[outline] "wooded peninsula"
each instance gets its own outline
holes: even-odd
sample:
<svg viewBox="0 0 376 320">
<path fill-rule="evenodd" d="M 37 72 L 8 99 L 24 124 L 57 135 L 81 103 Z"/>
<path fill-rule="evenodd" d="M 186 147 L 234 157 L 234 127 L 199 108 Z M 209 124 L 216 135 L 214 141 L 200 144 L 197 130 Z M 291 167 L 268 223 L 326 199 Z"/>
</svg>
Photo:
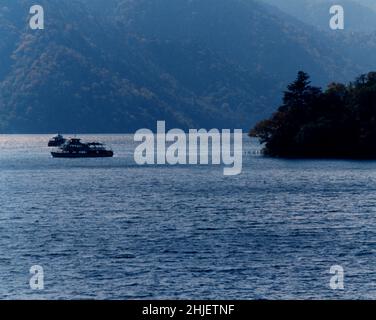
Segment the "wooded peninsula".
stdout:
<svg viewBox="0 0 376 320">
<path fill-rule="evenodd" d="M 271 117 L 258 123 L 250 132 L 250 137 L 258 137 L 264 145 L 264 154 L 273 157 L 296 158 L 353 158 L 376 159 L 376 72 L 371 72 L 366 75 L 361 75 L 353 82 L 346 85 L 339 83 L 331 83 L 324 92 L 321 88 L 311 86 L 309 75 L 300 70 L 295 81 L 288 86 L 283 98 L 283 103 Z"/>
</svg>

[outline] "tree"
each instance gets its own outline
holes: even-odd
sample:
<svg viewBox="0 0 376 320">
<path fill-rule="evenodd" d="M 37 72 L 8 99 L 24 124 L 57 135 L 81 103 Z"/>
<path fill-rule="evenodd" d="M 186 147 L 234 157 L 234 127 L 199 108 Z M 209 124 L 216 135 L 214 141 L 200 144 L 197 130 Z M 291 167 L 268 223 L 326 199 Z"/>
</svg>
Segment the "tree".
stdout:
<svg viewBox="0 0 376 320">
<path fill-rule="evenodd" d="M 288 91 L 285 91 L 283 101 L 285 107 L 296 107 L 298 108 L 303 106 L 305 102 L 305 99 L 309 93 L 312 88 L 310 85 L 309 76 L 308 74 L 302 71 L 299 71 L 296 80 L 287 87 Z"/>
</svg>

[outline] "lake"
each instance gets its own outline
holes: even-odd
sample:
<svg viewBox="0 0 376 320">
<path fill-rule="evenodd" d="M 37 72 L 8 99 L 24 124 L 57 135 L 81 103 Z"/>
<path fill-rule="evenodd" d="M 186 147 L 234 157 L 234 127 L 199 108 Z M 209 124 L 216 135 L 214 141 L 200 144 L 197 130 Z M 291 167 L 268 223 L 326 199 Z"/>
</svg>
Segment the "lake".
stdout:
<svg viewBox="0 0 376 320">
<path fill-rule="evenodd" d="M 376 299 L 376 161 L 300 160 L 285 160 L 264 158 L 255 152 L 261 148 L 257 142 L 244 136 L 243 157 L 243 173 L 237 176 L 224 176 L 220 166 L 137 166 L 132 158 L 135 146 L 132 135 L 96 135 L 83 138 L 105 142 L 113 148 L 116 157 L 108 159 L 53 159 L 46 145 L 51 135 L 0 135 L 0 299 L 262 299 Z M 332 275 L 328 272 L 333 265 L 341 265 L 345 272 L 345 290 L 332 290 L 328 284 Z M 34 292 L 29 285 L 30 275 L 29 270 L 35 264 L 44 268 L 44 290 Z"/>
</svg>

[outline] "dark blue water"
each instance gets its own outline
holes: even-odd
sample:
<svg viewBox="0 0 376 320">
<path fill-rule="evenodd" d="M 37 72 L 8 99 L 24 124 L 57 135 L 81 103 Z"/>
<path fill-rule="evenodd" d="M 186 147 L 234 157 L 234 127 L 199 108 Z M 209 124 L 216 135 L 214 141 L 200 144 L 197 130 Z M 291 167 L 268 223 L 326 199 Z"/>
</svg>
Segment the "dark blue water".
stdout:
<svg viewBox="0 0 376 320">
<path fill-rule="evenodd" d="M 320 298 L 351 299 L 376 297 L 376 162 L 336 161 L 290 161 L 267 159 L 253 155 L 256 143 L 244 138 L 244 166 L 242 175 L 227 178 L 218 166 L 142 167 L 134 165 L 132 136 L 96 136 L 95 138 L 110 144 L 116 153 L 116 158 L 82 160 L 52 159 L 46 146 L 49 136 L 0 136 L 0 298 L 76 299 L 86 298 L 109 299 L 156 299 L 175 298 L 226 299 L 291 299 Z M 45 289 L 38 293 L 29 288 L 29 270 L 32 265 L 42 265 L 45 273 Z M 335 291 L 329 287 L 330 267 L 338 264 L 344 267 L 345 273 L 345 291 Z"/>
</svg>

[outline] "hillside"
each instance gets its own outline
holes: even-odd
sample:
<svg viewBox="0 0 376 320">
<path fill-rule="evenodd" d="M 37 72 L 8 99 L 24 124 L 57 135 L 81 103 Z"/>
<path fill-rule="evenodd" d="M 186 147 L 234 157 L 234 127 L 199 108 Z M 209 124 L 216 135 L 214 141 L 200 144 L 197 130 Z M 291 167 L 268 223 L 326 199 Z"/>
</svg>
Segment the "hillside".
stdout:
<svg viewBox="0 0 376 320">
<path fill-rule="evenodd" d="M 34 31 L 28 28 L 28 10 L 34 2 L 27 0 L 1 0 L 0 12 L 0 132 L 131 132 L 142 127 L 154 128 L 156 120 L 166 120 L 169 126 L 185 128 L 194 127 L 245 128 L 269 115 L 280 101 L 280 91 L 297 71 L 303 69 L 310 73 L 315 83 L 324 84 L 332 80 L 347 80 L 364 70 L 365 66 L 354 61 L 350 55 L 369 55 L 363 50 L 341 52 L 335 44 L 337 40 L 268 5 L 251 0 L 105 0 L 40 0 L 46 11 L 46 30 Z"/>
</svg>

